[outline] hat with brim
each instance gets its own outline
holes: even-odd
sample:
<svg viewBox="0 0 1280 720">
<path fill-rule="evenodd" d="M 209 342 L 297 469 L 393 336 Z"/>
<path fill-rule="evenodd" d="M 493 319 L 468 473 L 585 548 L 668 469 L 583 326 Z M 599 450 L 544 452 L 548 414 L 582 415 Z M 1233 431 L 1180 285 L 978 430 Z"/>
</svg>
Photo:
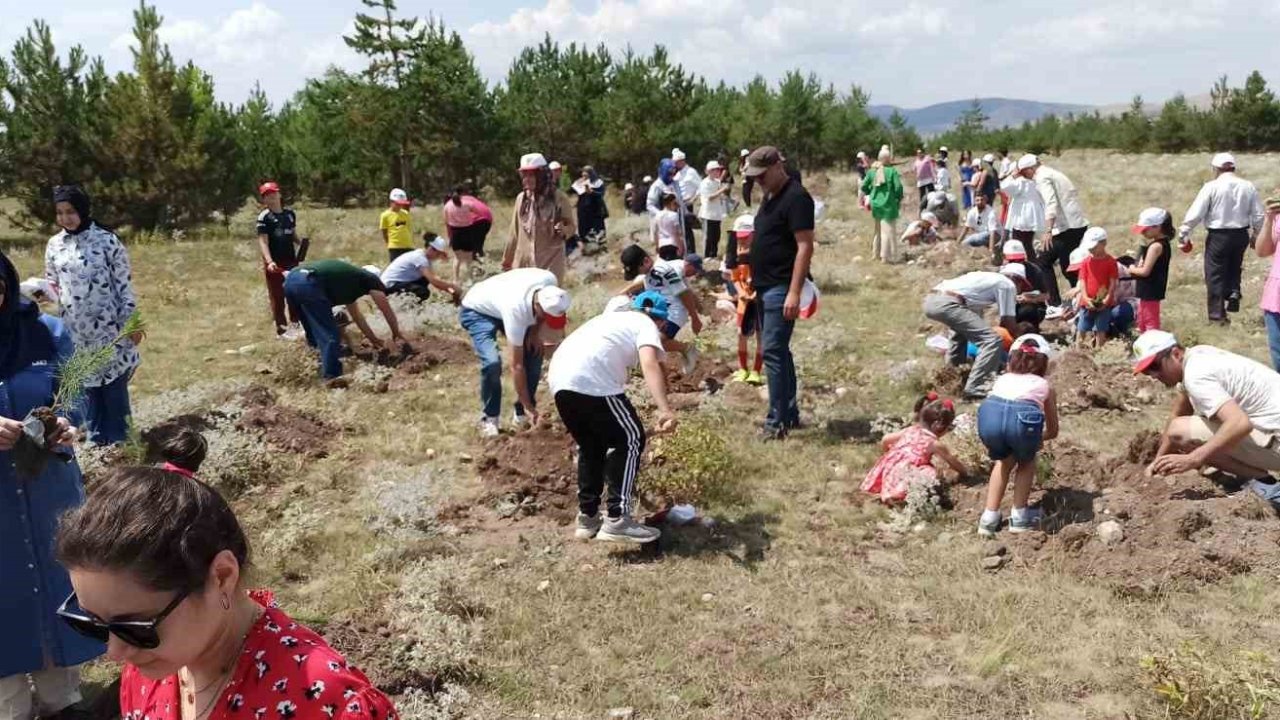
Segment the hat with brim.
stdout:
<svg viewBox="0 0 1280 720">
<path fill-rule="evenodd" d="M 1107 242 L 1108 237 L 1104 228 L 1094 226 L 1088 229 L 1085 233 L 1078 247 L 1088 252 L 1092 251 L 1097 246 L 1103 243 Z"/>
<path fill-rule="evenodd" d="M 1146 209 L 1141 212 L 1137 221 L 1131 228 L 1133 234 L 1140 234 L 1148 229 L 1161 227 L 1168 218 L 1168 212 L 1160 208 L 1151 207 Z"/>
<path fill-rule="evenodd" d="M 1069 264 L 1067 270 L 1069 272 L 1074 272 L 1079 270 L 1089 255 L 1089 251 L 1079 247 L 1072 251 L 1069 257 Z"/>
<path fill-rule="evenodd" d="M 763 146 L 753 151 L 748 157 L 744 174 L 749 177 L 755 177 L 764 174 L 769 168 L 783 161 L 781 154 L 774 146 Z"/>
<path fill-rule="evenodd" d="M 1212 168 L 1223 169 L 1229 166 L 1234 167 L 1236 163 L 1234 156 L 1230 153 L 1223 152 L 1215 154 L 1211 161 Z"/>
<path fill-rule="evenodd" d="M 571 299 L 568 292 L 556 286 L 548 286 L 539 289 L 537 296 L 538 304 L 543 311 L 546 325 L 553 329 L 563 329 L 567 322 L 567 313 L 571 303 Z"/>
<path fill-rule="evenodd" d="M 264 196 L 271 193 L 279 193 L 280 189 L 278 184 L 274 182 L 265 182 L 260 185 L 258 189 L 259 196 Z"/>
<path fill-rule="evenodd" d="M 1178 346 L 1177 338 L 1169 332 L 1158 330 L 1147 330 L 1134 342 L 1133 349 L 1135 357 L 1133 364 L 1134 374 L 1141 374 L 1147 371 L 1154 361 L 1165 352 Z"/>
<path fill-rule="evenodd" d="M 820 299 L 820 291 L 814 282 L 810 279 L 806 279 L 802 289 L 799 314 L 800 319 L 808 319 L 813 317 L 817 313 Z"/>
<path fill-rule="evenodd" d="M 546 159 L 541 153 L 529 153 L 522 156 L 519 167 L 520 172 L 526 172 L 535 171 L 548 166 Z"/>
<path fill-rule="evenodd" d="M 1021 261 L 1025 260 L 1027 256 L 1024 244 L 1018 240 L 1009 240 L 1004 243 L 1002 247 L 1002 253 L 1004 258 L 1009 261 Z"/>
<path fill-rule="evenodd" d="M 669 316 L 669 300 L 658 291 L 648 290 L 637 295 L 632 302 L 632 309 L 646 313 L 653 319 L 667 320 Z"/>
</svg>

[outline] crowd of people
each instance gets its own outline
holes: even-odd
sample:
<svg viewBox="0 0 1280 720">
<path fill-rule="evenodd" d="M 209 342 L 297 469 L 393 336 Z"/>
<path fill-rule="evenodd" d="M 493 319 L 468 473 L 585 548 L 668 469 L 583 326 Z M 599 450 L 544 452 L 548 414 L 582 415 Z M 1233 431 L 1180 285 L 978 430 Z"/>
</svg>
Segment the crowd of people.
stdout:
<svg viewBox="0 0 1280 720">
<path fill-rule="evenodd" d="M 740 151 L 738 185 L 720 159 L 709 159 L 701 176 L 678 148 L 658 162 L 656 175 L 622 188 L 626 212 L 649 217 L 648 245 L 627 245 L 619 256 L 625 283 L 603 309 L 576 309 L 589 319 L 570 329 L 566 265 L 577 244 L 605 237 L 605 181 L 588 165 L 565 192 L 559 164 L 536 152 L 524 155 L 500 272 L 475 278 L 494 215 L 467 180 L 454 188 L 441 205 L 442 236 L 426 231 L 415 248 L 411 199 L 393 188 L 378 223 L 388 263 L 384 270 L 308 255 L 310 244 L 274 181 L 260 185 L 256 234 L 274 329 L 285 340 L 303 337 L 319 356 L 319 377 L 331 387 L 342 387 L 346 319 L 378 350 L 414 352 L 386 296 L 404 292 L 426 301 L 437 290 L 458 306 L 458 327 L 470 337 L 479 367 L 479 433 L 488 439 L 501 434 L 504 354 L 514 395 L 510 424 L 517 430 L 537 425 L 553 409 L 578 446 L 578 539 L 638 544 L 653 543 L 662 533 L 635 517 L 636 485 L 648 431 L 627 390 L 637 368 L 656 413 L 651 430 L 670 433 L 678 424 L 667 395 L 667 365 L 693 372 L 705 315 L 693 283 L 719 269 L 717 300 L 730 307 L 738 332 L 738 381 L 768 387 L 760 438 L 781 441 L 802 424 L 791 341 L 797 320 L 814 314 L 818 299 L 812 277 L 816 203 L 777 147 Z M 229 504 L 197 476 L 207 447 L 189 428 L 175 431 L 162 466 L 114 469 L 86 500 L 72 448 L 81 434 L 91 443 L 120 444 L 130 431 L 129 381 L 140 360 L 141 333 L 123 334 L 137 308 L 127 250 L 114 233 L 94 221 L 85 190 L 69 185 L 53 192 L 59 233 L 48 241 L 43 284 L 33 292 L 0 253 L 0 542 L 14 551 L 1 556 L 8 642 L 0 654 L 0 718 L 70 718 L 79 699 L 77 666 L 103 654 L 125 666 L 119 693 L 122 717 L 199 720 L 251 712 L 255 718 L 396 718 L 392 703 L 321 638 L 276 608 L 269 593 L 248 591 L 249 543 Z M 1002 500 L 1013 482 L 1009 532 L 1035 531 L 1040 519 L 1029 501 L 1042 445 L 1060 431 L 1052 365 L 1059 350 L 1039 330 L 1048 318 L 1070 319 L 1081 344 L 1096 348 L 1137 324 L 1133 369 L 1179 389 L 1151 473 L 1169 476 L 1209 465 L 1247 480 L 1254 493 L 1280 504 L 1272 473 L 1280 470 L 1280 270 L 1267 279 L 1262 302 L 1274 368 L 1204 344 L 1185 348 L 1160 322 L 1174 242 L 1188 252 L 1195 227 L 1206 225 L 1207 320 L 1225 325 L 1240 308 L 1241 263 L 1249 247 L 1270 258 L 1280 242 L 1280 200 L 1262 201 L 1225 152 L 1212 158 L 1215 179 L 1204 186 L 1179 227 L 1165 208 L 1144 208 L 1131 229 L 1142 241 L 1136 257 L 1111 255 L 1105 229 L 1089 224 L 1073 181 L 1033 155 L 988 154 L 975 162 L 965 150 L 959 160 L 964 245 L 984 249 L 995 268 L 938 281 L 923 300 L 924 315 L 949 329 L 947 363 L 972 365 L 960 401 L 976 402 L 977 433 L 994 463 L 977 531 L 989 537 L 1003 530 Z M 872 254 L 885 264 L 899 262 L 908 247 L 938 242 L 941 228 L 959 227 L 946 148 L 917 152 L 911 170 L 918 192 L 918 217 L 898 235 L 905 185 L 890 148 L 882 147 L 873 162 L 858 153 L 858 201 L 873 218 Z M 935 458 L 962 475 L 970 471 L 942 442 L 957 417 L 956 400 L 929 393 L 917 402 L 911 426 L 889 435 L 862 488 L 889 503 L 902 502 L 916 476 L 936 476 Z M 32 414 L 55 403 L 62 363 L 85 347 L 107 358 L 85 383 L 84 395 L 37 435 L 53 458 L 31 478 L 7 458 L 32 432 Z M 360 309 L 364 297 L 383 315 L 390 337 L 379 338 Z M 32 297 L 58 305 L 58 317 L 45 313 Z M 538 401 L 544 366 L 551 403 Z"/>
</svg>

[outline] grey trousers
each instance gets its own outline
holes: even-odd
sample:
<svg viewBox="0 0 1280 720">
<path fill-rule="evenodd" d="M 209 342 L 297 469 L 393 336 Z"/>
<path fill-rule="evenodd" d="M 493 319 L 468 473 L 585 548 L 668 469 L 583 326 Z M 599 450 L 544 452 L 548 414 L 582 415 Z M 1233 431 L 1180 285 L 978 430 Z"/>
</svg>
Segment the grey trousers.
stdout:
<svg viewBox="0 0 1280 720">
<path fill-rule="evenodd" d="M 1000 337 L 979 313 L 963 305 L 955 298 L 945 294 L 933 293 L 926 297 L 923 306 L 926 317 L 951 329 L 952 333 L 948 356 L 949 363 L 957 366 L 963 364 L 967 356 L 967 344 L 972 341 L 979 349 L 963 393 L 968 396 L 986 396 L 999 372 L 1002 343 Z"/>
</svg>

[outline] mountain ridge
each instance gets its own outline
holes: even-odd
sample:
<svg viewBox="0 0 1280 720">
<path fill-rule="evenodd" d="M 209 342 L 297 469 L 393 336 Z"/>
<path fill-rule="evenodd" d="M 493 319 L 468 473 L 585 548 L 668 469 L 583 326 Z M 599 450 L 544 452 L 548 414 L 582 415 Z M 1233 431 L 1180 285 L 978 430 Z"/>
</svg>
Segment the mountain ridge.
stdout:
<svg viewBox="0 0 1280 720">
<path fill-rule="evenodd" d="M 1092 105 L 1048 102 L 1010 98 L 989 97 L 977 99 L 988 118 L 986 126 L 991 129 L 1016 126 L 1051 115 L 1064 115 L 1072 113 L 1090 112 L 1098 108 Z M 886 122 L 895 110 L 901 113 L 910 125 L 924 136 L 937 135 L 951 129 L 963 113 L 969 109 L 974 98 L 937 103 L 920 108 L 904 108 L 892 105 L 868 105 L 868 113 Z"/>
</svg>

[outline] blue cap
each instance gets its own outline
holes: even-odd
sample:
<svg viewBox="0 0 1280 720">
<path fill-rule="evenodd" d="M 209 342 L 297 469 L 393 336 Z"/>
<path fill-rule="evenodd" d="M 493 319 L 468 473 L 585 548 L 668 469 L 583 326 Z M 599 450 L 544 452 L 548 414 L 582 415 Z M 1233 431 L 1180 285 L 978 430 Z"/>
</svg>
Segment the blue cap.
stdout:
<svg viewBox="0 0 1280 720">
<path fill-rule="evenodd" d="M 632 309 L 645 312 L 651 317 L 663 320 L 669 319 L 669 303 L 666 297 L 659 292 L 650 290 L 643 292 L 636 296 L 632 302 Z"/>
<path fill-rule="evenodd" d="M 700 273 L 704 271 L 702 256 L 696 253 L 689 253 L 684 258 L 684 262 L 693 267 Z"/>
</svg>

